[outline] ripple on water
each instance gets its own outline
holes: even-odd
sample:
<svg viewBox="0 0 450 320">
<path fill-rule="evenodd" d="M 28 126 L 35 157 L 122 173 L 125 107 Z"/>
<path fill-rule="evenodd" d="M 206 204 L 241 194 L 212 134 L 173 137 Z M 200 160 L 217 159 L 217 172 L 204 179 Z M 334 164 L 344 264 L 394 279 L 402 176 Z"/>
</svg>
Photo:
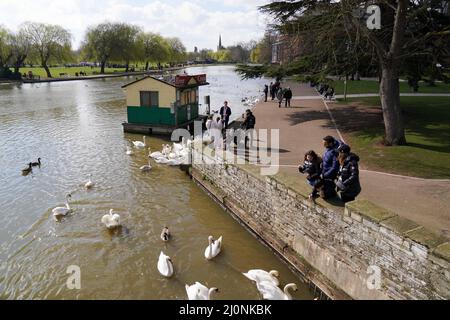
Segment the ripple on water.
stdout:
<svg viewBox="0 0 450 320">
<path fill-rule="evenodd" d="M 120 87 L 131 79 L 110 79 L 84 82 L 80 81 L 55 84 L 8 86 L 0 87 L 0 151 L 2 155 L 0 196 L 0 299 L 186 299 L 184 285 L 200 281 L 206 285 L 220 287 L 219 299 L 258 299 L 259 295 L 254 285 L 240 274 L 252 268 L 276 269 L 280 271 L 282 283 L 300 281 L 274 255 L 258 242 L 201 190 L 179 169 L 155 164 L 153 170 L 145 175 L 138 168 L 148 162 L 148 150 L 138 150 L 130 157 L 124 153 L 132 141 L 142 139 L 142 135 L 124 134 L 120 124 L 127 118 L 124 97 Z M 195 69 L 196 72 L 208 71 L 212 85 L 210 89 L 202 88 L 201 96 L 211 93 L 214 107 L 219 107 L 225 98 L 230 101 L 235 115 L 239 115 L 246 107 L 238 104 L 243 95 L 257 95 L 263 81 L 241 82 L 239 88 L 234 87 L 239 80 L 230 67 L 217 67 L 209 69 Z M 214 261 L 206 261 L 203 255 L 210 234 L 216 237 L 224 235 L 224 251 Z M 173 258 L 176 277 L 167 280 L 159 275 L 156 266 L 161 249 Z M 106 230 L 99 219 L 112 208 L 120 215 L 124 227 L 117 233 Z M 81 290 L 68 290 L 65 285 L 68 275 L 66 271 L 71 264 L 81 268 Z M 52 208 L 64 205 L 67 193 L 72 193 L 71 206 L 74 212 L 57 223 L 53 219 Z M 42 166 L 26 177 L 20 175 L 20 171 L 27 162 L 36 161 L 38 157 L 42 157 Z M 166 224 L 174 235 L 169 243 L 163 243 L 159 238 L 161 230 Z M 153 137 L 148 139 L 149 147 L 154 151 L 160 150 L 163 139 Z M 301 290 L 295 294 L 295 298 L 312 299 L 305 286 L 300 286 Z M 84 186 L 90 173 L 95 184 L 93 190 L 85 190 Z"/>
</svg>

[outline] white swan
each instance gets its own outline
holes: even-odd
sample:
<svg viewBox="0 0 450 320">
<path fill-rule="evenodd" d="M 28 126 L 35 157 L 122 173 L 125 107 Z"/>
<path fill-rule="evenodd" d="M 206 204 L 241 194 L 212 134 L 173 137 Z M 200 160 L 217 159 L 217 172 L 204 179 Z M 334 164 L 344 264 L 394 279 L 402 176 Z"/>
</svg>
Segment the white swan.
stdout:
<svg viewBox="0 0 450 320">
<path fill-rule="evenodd" d="M 133 155 L 134 153 L 130 147 L 128 145 L 127 148 L 126 154 L 129 155 Z"/>
<path fill-rule="evenodd" d="M 164 227 L 161 233 L 161 238 L 164 242 L 168 242 L 171 236 L 168 227 Z"/>
<path fill-rule="evenodd" d="M 213 288 L 208 289 L 207 287 L 202 284 L 198 282 L 194 282 L 196 283 L 190 286 L 186 284 L 185 286 L 189 301 L 190 300 L 211 300 L 211 298 L 212 294 L 217 292 L 219 291 L 218 289 L 213 287 Z"/>
<path fill-rule="evenodd" d="M 182 162 L 180 160 L 176 159 L 169 159 L 171 160 L 167 160 L 166 164 L 170 166 L 178 166 L 182 164 Z"/>
<path fill-rule="evenodd" d="M 88 189 L 92 188 L 94 186 L 94 182 L 91 179 L 92 174 L 90 174 L 88 175 L 89 179 L 85 184 L 85 188 Z"/>
<path fill-rule="evenodd" d="M 160 152 L 152 152 L 154 153 L 150 153 L 149 157 L 155 159 L 160 158 L 165 156 Z"/>
<path fill-rule="evenodd" d="M 110 212 L 102 217 L 101 222 L 109 229 L 113 229 L 118 227 L 121 225 L 120 222 L 120 215 L 118 214 L 113 214 L 113 209 L 110 209 Z"/>
<path fill-rule="evenodd" d="M 71 212 L 72 212 L 72 210 L 69 205 L 69 200 L 71 197 L 71 195 L 69 193 L 66 197 L 66 207 L 57 207 L 52 210 L 53 216 L 56 217 L 60 217 L 65 216 Z"/>
<path fill-rule="evenodd" d="M 143 142 L 141 141 L 134 141 L 132 142 L 136 148 L 137 148 L 141 149 L 146 147 L 146 136 L 143 136 Z"/>
<path fill-rule="evenodd" d="M 283 291 L 277 286 L 276 286 L 271 282 L 264 281 L 258 283 L 258 289 L 261 294 L 262 294 L 264 299 L 269 300 L 292 300 L 292 296 L 290 294 L 288 290 L 292 289 L 297 292 L 297 285 L 293 283 L 288 284 L 285 286 Z"/>
<path fill-rule="evenodd" d="M 174 272 L 172 262 L 169 256 L 167 256 L 161 251 L 157 265 L 158 271 L 159 271 L 161 275 L 168 278 L 172 276 Z"/>
<path fill-rule="evenodd" d="M 149 163 L 146 165 L 140 167 L 140 170 L 144 172 L 147 172 L 152 170 L 152 166 L 150 164 L 150 160 Z"/>
<path fill-rule="evenodd" d="M 218 255 L 221 251 L 222 240 L 222 236 L 221 236 L 216 240 L 214 240 L 212 236 L 209 236 L 208 239 L 209 244 L 205 250 L 204 254 L 205 258 L 209 260 L 212 259 Z"/>
<path fill-rule="evenodd" d="M 161 164 L 167 164 L 169 160 L 163 156 L 164 157 L 156 158 L 155 161 L 156 163 Z"/>
<path fill-rule="evenodd" d="M 279 277 L 279 272 L 275 270 L 272 270 L 269 272 L 259 269 L 253 269 L 246 272 L 248 273 L 243 273 L 244 276 L 251 280 L 256 282 L 257 283 L 266 281 L 267 282 L 271 282 L 276 286 L 280 285 L 279 284 L 277 277 Z"/>
</svg>

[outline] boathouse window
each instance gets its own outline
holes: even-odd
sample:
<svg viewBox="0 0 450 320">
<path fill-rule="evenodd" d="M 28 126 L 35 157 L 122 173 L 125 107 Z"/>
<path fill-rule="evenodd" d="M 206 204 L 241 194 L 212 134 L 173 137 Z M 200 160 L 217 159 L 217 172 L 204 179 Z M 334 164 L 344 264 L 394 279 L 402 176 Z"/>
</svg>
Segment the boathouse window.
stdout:
<svg viewBox="0 0 450 320">
<path fill-rule="evenodd" d="M 158 107 L 159 105 L 159 93 L 156 91 L 141 91 L 140 94 L 140 103 L 141 107 Z"/>
</svg>

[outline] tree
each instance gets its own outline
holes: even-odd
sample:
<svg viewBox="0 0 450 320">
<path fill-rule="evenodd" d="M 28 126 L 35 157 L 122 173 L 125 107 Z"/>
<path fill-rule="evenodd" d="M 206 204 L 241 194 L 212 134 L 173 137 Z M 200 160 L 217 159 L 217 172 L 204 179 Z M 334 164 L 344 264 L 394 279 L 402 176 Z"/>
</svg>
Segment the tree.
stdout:
<svg viewBox="0 0 450 320">
<path fill-rule="evenodd" d="M 12 35 L 11 42 L 11 50 L 13 55 L 12 58 L 12 64 L 14 67 L 14 73 L 18 75 L 20 67 L 22 67 L 25 61 L 29 55 L 32 48 L 32 42 L 31 37 L 27 35 L 26 30 L 22 27 L 17 33 Z"/>
<path fill-rule="evenodd" d="M 260 8 L 263 12 L 271 14 L 276 20 L 275 28 L 283 35 L 298 35 L 308 38 L 312 38 L 312 49 L 309 54 L 298 59 L 284 68 L 289 73 L 300 72 L 321 73 L 333 70 L 350 74 L 361 67 L 361 61 L 365 59 L 370 60 L 374 55 L 380 74 L 380 95 L 385 127 L 385 134 L 384 141 L 386 145 L 401 145 L 406 143 L 402 113 L 400 105 L 399 78 L 403 62 L 409 57 L 431 55 L 419 44 L 425 41 L 433 41 L 444 38 L 448 39 L 450 33 L 448 19 L 444 19 L 446 23 L 438 22 L 437 16 L 443 19 L 442 8 L 442 1 L 384 0 L 378 2 L 381 13 L 381 29 L 369 29 L 367 25 L 368 17 L 361 13 L 366 12 L 366 8 L 371 2 L 367 1 L 345 0 L 337 1 L 290 0 L 286 1 L 275 1 Z M 264 70 L 269 71 L 268 65 Z"/>
<path fill-rule="evenodd" d="M 0 77 L 4 77 L 8 74 L 7 69 L 9 72 L 8 65 L 8 64 L 12 57 L 11 44 L 11 33 L 6 29 L 0 26 Z"/>
<path fill-rule="evenodd" d="M 118 53 L 117 47 L 121 44 L 116 42 L 116 36 L 118 32 L 119 25 L 107 22 L 98 25 L 94 27 L 89 27 L 86 33 L 84 41 L 82 45 L 82 49 L 84 56 L 90 59 L 96 59 L 96 61 L 100 62 L 101 69 L 100 73 L 105 73 L 105 67 L 107 62 L 111 59 L 117 58 L 118 56 L 117 51 Z"/>
<path fill-rule="evenodd" d="M 126 68 L 125 72 L 128 72 L 129 68 L 130 61 L 137 60 L 139 55 L 138 35 L 141 31 L 139 27 L 130 24 L 124 23 L 118 23 L 116 29 L 116 34 L 115 39 L 116 43 L 115 52 L 115 58 L 119 60 L 125 61 Z"/>
<path fill-rule="evenodd" d="M 23 25 L 22 29 L 25 37 L 31 41 L 31 50 L 35 52 L 39 59 L 42 67 L 44 68 L 49 78 L 52 77 L 48 65 L 50 61 L 56 61 L 60 62 L 65 60 L 70 55 L 71 49 L 71 36 L 70 32 L 60 26 L 48 24 L 31 22 L 28 22 Z"/>
<path fill-rule="evenodd" d="M 142 57 L 146 64 L 145 69 L 148 70 L 149 62 L 159 62 L 167 60 L 169 55 L 169 45 L 165 39 L 161 35 L 149 32 L 150 33 L 141 33 L 139 36 L 139 42 L 140 50 Z"/>
<path fill-rule="evenodd" d="M 170 62 L 176 63 L 185 60 L 186 56 L 186 49 L 180 39 L 175 37 L 176 38 L 167 38 L 166 40 L 168 44 L 169 48 L 169 58 Z"/>
</svg>

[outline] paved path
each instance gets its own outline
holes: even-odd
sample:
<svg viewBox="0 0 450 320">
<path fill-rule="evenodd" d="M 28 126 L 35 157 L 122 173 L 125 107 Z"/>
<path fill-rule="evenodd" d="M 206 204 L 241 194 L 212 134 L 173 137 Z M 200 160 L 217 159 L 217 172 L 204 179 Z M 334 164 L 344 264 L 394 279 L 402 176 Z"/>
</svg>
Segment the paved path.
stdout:
<svg viewBox="0 0 450 320">
<path fill-rule="evenodd" d="M 327 135 L 339 136 L 331 117 L 334 107 L 331 103 L 329 109 L 315 90 L 307 85 L 290 84 L 295 97 L 319 97 L 314 99 L 293 99 L 291 104 L 293 108 L 278 108 L 278 103 L 270 101 L 266 103 L 262 102 L 257 105 L 254 111 L 256 118 L 257 128 L 274 129 L 280 129 L 280 169 L 293 174 L 298 174 L 299 183 L 304 183 L 304 176 L 299 175 L 297 171 L 297 165 L 301 162 L 306 151 L 312 149 L 323 154 L 322 138 Z M 362 159 L 360 176 L 363 190 L 361 196 L 404 217 L 408 218 L 440 234 L 450 236 L 450 180 L 431 180 L 400 176 L 364 170 L 364 159 Z"/>
</svg>

